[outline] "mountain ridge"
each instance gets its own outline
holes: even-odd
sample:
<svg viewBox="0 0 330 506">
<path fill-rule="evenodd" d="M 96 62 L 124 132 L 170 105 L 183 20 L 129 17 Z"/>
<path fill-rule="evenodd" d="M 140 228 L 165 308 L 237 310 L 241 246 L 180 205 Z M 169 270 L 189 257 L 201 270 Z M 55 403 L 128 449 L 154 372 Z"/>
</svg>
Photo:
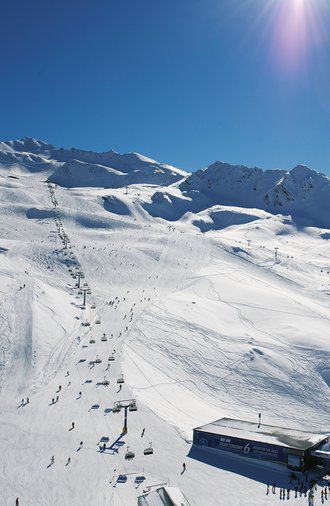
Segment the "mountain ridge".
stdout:
<svg viewBox="0 0 330 506">
<path fill-rule="evenodd" d="M 219 205 L 263 210 L 272 214 L 290 215 L 298 226 L 315 226 L 323 228 L 330 228 L 330 177 L 300 164 L 290 170 L 280 169 L 264 169 L 242 165 L 235 165 L 219 161 L 215 161 L 207 167 L 191 173 L 162 162 L 157 161 L 135 152 L 121 154 L 113 150 L 97 152 L 74 148 L 68 149 L 56 147 L 52 144 L 30 137 L 17 140 L 0 142 L 0 163 L 5 164 L 5 168 L 14 167 L 26 172 L 45 172 L 46 179 L 63 187 L 119 188 L 142 184 L 158 187 L 148 201 L 141 204 L 151 216 L 167 219 L 173 221 L 181 219 L 187 212 L 198 213 Z"/>
</svg>

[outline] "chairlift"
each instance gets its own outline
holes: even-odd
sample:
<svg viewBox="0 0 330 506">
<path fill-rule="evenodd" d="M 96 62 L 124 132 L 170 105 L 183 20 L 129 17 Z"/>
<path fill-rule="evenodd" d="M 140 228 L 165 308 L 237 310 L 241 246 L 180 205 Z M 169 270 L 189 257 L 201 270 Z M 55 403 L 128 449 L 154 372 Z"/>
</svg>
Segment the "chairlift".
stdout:
<svg viewBox="0 0 330 506">
<path fill-rule="evenodd" d="M 89 285 L 87 284 L 89 283 L 85 282 L 84 281 L 83 286 L 87 287 Z"/>
<path fill-rule="evenodd" d="M 104 342 L 108 341 L 107 340 L 107 338 L 105 334 L 103 334 L 102 338 L 101 336 L 101 341 Z"/>
<path fill-rule="evenodd" d="M 94 362 L 97 364 L 100 364 L 102 361 L 103 360 L 97 357 Z"/>
<path fill-rule="evenodd" d="M 135 457 L 135 453 L 129 450 L 129 447 L 127 447 L 127 450 L 125 454 L 125 460 L 130 460 L 134 458 Z"/>
<path fill-rule="evenodd" d="M 129 407 L 129 411 L 137 411 L 137 408 L 136 403 L 134 400 Z"/>
<path fill-rule="evenodd" d="M 149 442 L 149 447 L 147 447 L 144 451 L 144 455 L 149 455 L 153 454 L 152 442 Z"/>
<path fill-rule="evenodd" d="M 110 382 L 109 380 L 104 378 L 104 381 L 103 379 L 102 383 L 104 386 L 109 386 Z"/>
<path fill-rule="evenodd" d="M 96 309 L 96 305 L 94 304 L 92 304 L 91 307 L 91 309 Z"/>
<path fill-rule="evenodd" d="M 121 409 L 120 405 L 114 405 L 113 409 L 112 407 L 112 412 L 115 413 L 117 413 L 121 411 Z"/>
<path fill-rule="evenodd" d="M 89 341 L 90 344 L 95 344 L 95 339 L 93 338 L 92 337 Z"/>
<path fill-rule="evenodd" d="M 99 318 L 95 321 L 95 324 L 100 324 L 101 322 Z"/>
<path fill-rule="evenodd" d="M 124 379 L 122 375 L 121 377 L 117 379 L 117 383 L 120 384 L 124 383 Z"/>
<path fill-rule="evenodd" d="M 84 326 L 90 326 L 90 322 L 86 321 L 87 322 L 82 322 L 81 325 Z"/>
<path fill-rule="evenodd" d="M 108 361 L 115 361 L 115 359 L 114 355 L 110 355 L 108 358 Z"/>
</svg>

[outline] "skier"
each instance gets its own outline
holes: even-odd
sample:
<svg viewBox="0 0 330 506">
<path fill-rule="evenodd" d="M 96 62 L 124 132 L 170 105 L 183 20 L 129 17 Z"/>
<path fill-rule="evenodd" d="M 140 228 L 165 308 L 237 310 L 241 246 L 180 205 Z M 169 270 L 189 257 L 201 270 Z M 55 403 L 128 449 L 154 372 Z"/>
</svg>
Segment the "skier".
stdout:
<svg viewBox="0 0 330 506">
<path fill-rule="evenodd" d="M 27 396 L 26 403 L 29 403 L 29 397 L 28 398 Z"/>
<path fill-rule="evenodd" d="M 82 396 L 82 392 L 80 390 L 79 395 L 80 398 Z"/>
<path fill-rule="evenodd" d="M 143 437 L 145 432 L 145 428 L 143 428 L 141 435 L 141 437 Z"/>
<path fill-rule="evenodd" d="M 103 446 L 103 453 L 106 449 L 106 443 L 104 443 Z"/>
<path fill-rule="evenodd" d="M 72 421 L 72 429 L 74 429 L 75 425 L 74 421 L 73 423 Z"/>
<path fill-rule="evenodd" d="M 122 385 L 120 383 L 118 392 L 120 392 L 122 388 Z"/>
<path fill-rule="evenodd" d="M 18 506 L 19 506 L 19 498 L 16 498 L 16 500 L 15 505 Z"/>
<path fill-rule="evenodd" d="M 186 465 L 184 461 L 183 463 L 183 467 L 181 475 L 182 474 L 184 473 L 186 469 Z"/>
<path fill-rule="evenodd" d="M 83 441 L 80 441 L 79 449 L 80 447 L 80 450 L 83 446 Z"/>
<path fill-rule="evenodd" d="M 54 464 L 55 460 L 54 456 L 52 456 L 51 459 L 51 464 Z"/>
<path fill-rule="evenodd" d="M 67 465 L 71 463 L 71 461 L 70 457 L 69 457 L 66 464 Z"/>
<path fill-rule="evenodd" d="M 56 402 L 60 401 L 59 400 L 59 396 L 57 394 L 56 398 Z"/>
<path fill-rule="evenodd" d="M 60 386 L 59 384 L 58 391 L 61 391 L 61 385 Z"/>
</svg>

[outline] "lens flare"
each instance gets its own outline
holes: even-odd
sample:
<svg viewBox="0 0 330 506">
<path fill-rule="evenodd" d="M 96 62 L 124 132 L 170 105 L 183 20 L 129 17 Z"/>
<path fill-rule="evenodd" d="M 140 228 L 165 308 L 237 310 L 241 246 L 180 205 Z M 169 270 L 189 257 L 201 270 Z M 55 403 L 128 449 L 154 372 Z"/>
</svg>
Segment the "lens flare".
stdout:
<svg viewBox="0 0 330 506">
<path fill-rule="evenodd" d="M 287 72 L 294 72 L 308 61 L 312 53 L 314 48 L 323 43 L 329 36 L 324 22 L 325 14 L 329 12 L 329 2 L 325 0 L 263 0 L 256 23 L 259 27 L 262 26 L 264 35 L 264 41 L 270 49 L 272 61 L 279 68 Z"/>
</svg>

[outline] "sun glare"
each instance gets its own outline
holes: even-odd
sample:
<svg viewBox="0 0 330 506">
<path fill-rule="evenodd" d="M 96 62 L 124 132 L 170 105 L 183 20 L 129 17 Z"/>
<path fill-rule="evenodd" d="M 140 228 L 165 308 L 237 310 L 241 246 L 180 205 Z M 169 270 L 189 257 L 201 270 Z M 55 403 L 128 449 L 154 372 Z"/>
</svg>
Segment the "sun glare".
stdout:
<svg viewBox="0 0 330 506">
<path fill-rule="evenodd" d="M 324 15 L 329 7 L 329 3 L 325 0 L 265 0 L 261 3 L 262 7 L 258 20 L 258 25 L 262 25 L 265 38 L 271 49 L 272 58 L 283 71 L 291 72 L 296 70 L 308 60 L 313 48 L 327 38 L 327 31 L 324 25 Z"/>
</svg>

